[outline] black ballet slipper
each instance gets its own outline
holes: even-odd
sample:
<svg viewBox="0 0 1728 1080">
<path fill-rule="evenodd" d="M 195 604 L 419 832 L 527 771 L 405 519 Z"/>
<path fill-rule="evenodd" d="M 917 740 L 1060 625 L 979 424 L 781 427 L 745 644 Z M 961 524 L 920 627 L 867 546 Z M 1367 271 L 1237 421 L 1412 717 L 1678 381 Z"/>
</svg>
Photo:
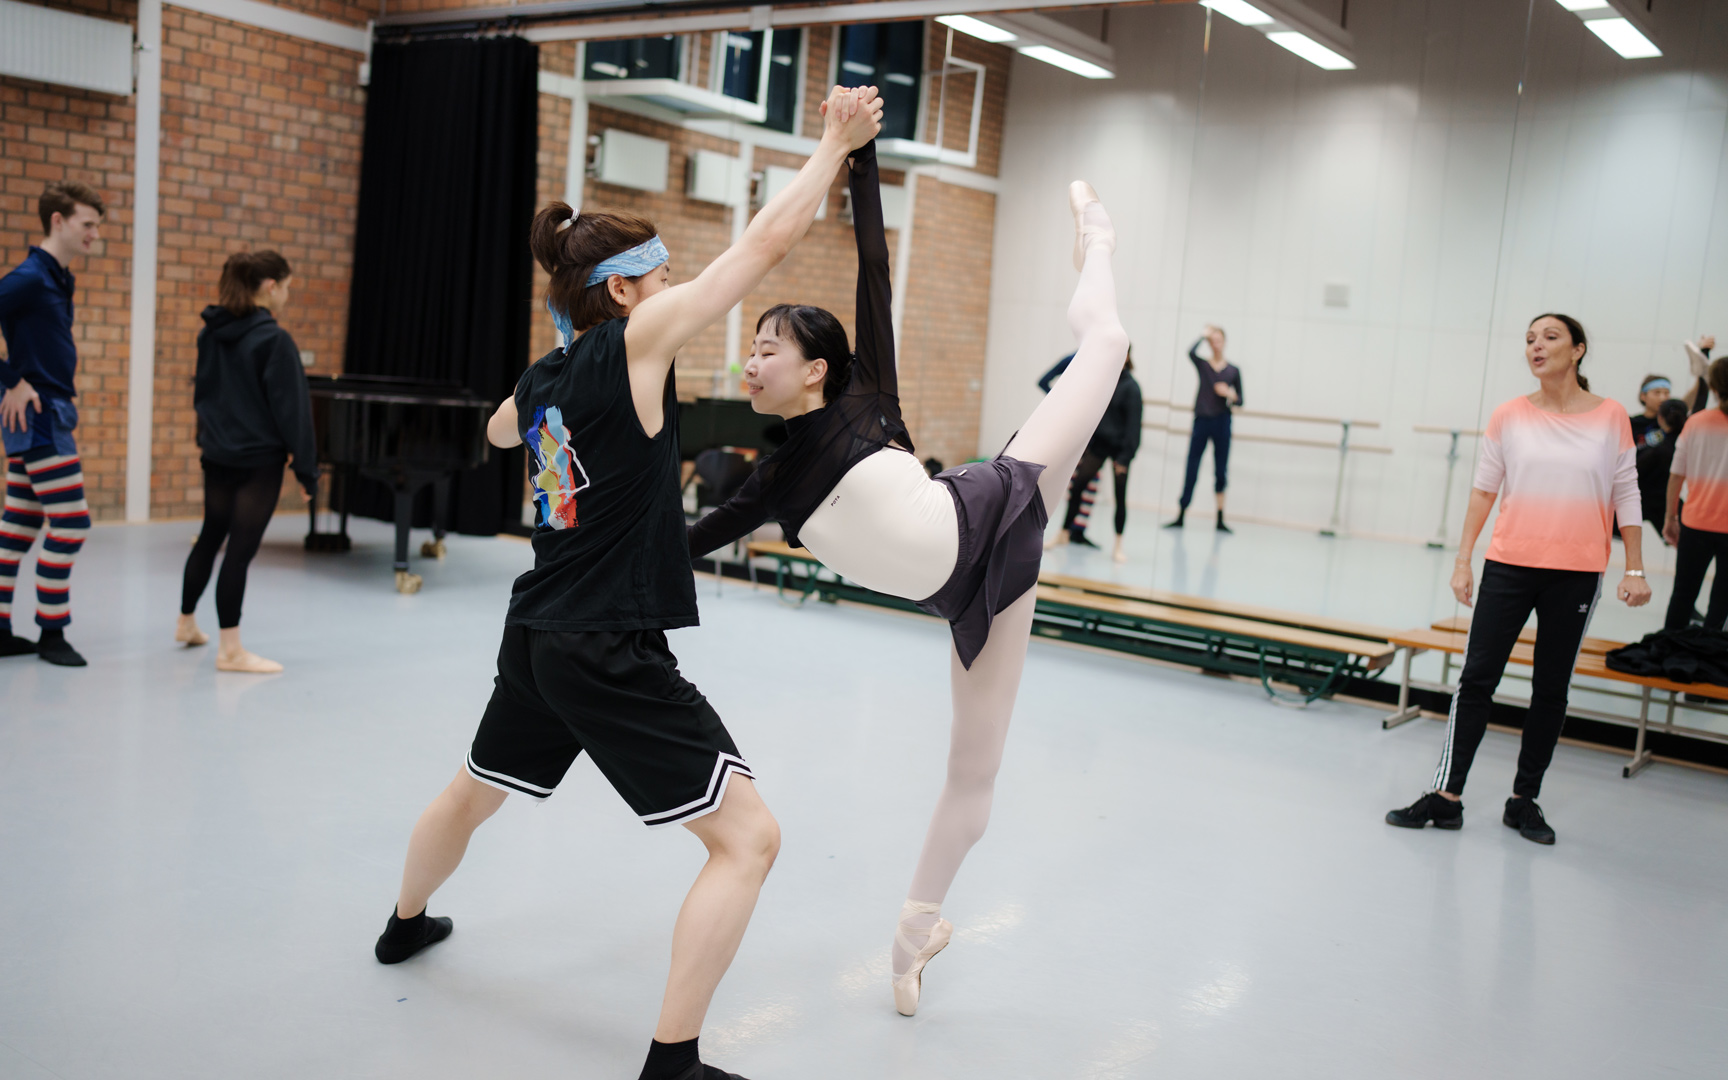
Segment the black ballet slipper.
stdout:
<svg viewBox="0 0 1728 1080">
<path fill-rule="evenodd" d="M 407 920 L 399 919 L 393 910 L 386 928 L 375 945 L 375 957 L 380 963 L 389 965 L 403 962 L 422 950 L 447 938 L 453 930 L 453 920 L 448 917 L 429 917 L 423 912 Z"/>
<path fill-rule="evenodd" d="M 9 630 L 0 635 L 0 657 L 5 657 L 27 655 L 34 655 L 37 651 L 36 643 L 13 634 Z"/>
</svg>

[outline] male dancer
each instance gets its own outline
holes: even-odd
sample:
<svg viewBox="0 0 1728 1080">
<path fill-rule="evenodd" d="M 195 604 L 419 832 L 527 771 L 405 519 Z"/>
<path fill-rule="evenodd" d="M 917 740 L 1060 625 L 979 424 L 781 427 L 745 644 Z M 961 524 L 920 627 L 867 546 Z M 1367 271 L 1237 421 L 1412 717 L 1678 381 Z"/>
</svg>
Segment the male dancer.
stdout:
<svg viewBox="0 0 1728 1080">
<path fill-rule="evenodd" d="M 0 517 L 0 656 L 37 654 L 41 660 L 67 667 L 85 666 L 86 661 L 64 638 L 69 622 L 69 576 L 90 525 L 74 431 L 77 423 L 74 380 L 77 358 L 71 331 L 75 282 L 69 266 L 73 258 L 88 253 L 98 236 L 105 205 L 96 190 L 78 181 L 47 184 L 39 200 L 39 217 L 46 235 L 40 245 L 31 247 L 24 261 L 0 280 L 0 329 L 10 354 L 1 365 L 0 429 L 7 458 L 6 494 Z M 22 562 L 46 524 L 46 535 L 36 561 L 38 643 L 15 636 L 10 618 L 15 584 Z"/>
</svg>

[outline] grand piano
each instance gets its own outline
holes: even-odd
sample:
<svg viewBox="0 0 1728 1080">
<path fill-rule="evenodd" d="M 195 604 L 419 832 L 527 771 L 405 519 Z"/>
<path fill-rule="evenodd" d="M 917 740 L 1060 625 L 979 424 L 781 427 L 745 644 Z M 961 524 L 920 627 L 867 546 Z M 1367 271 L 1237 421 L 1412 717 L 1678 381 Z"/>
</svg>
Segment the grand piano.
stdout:
<svg viewBox="0 0 1728 1080">
<path fill-rule="evenodd" d="M 485 430 L 493 406 L 460 385 L 378 375 L 308 376 L 319 464 L 332 466 L 330 509 L 340 512 L 340 527 L 337 533 L 319 532 L 317 498 L 311 505 L 311 527 L 304 544 L 309 552 L 343 552 L 352 547 L 347 528 L 353 480 L 358 476 L 382 482 L 393 491 L 395 534 L 394 566 L 396 590 L 407 595 L 419 591 L 423 577 L 411 572 L 408 557 L 414 498 L 430 484 L 434 491 L 433 539 L 422 544 L 421 556 L 443 558 L 445 532 L 450 523 L 450 481 L 457 473 L 484 463 L 489 456 Z"/>
</svg>

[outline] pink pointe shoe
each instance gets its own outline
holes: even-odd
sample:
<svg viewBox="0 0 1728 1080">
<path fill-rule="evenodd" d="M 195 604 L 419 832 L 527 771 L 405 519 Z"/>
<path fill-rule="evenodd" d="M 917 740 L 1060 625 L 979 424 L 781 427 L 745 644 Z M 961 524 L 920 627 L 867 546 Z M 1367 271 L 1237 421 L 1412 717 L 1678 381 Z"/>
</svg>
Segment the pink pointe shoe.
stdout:
<svg viewBox="0 0 1728 1080">
<path fill-rule="evenodd" d="M 928 930 L 928 936 L 922 946 L 914 946 L 907 934 L 906 916 L 916 914 L 937 914 L 941 905 L 908 900 L 904 905 L 896 931 L 895 941 L 898 946 L 913 958 L 907 971 L 893 979 L 893 990 L 896 1009 L 901 1015 L 912 1016 L 916 1013 L 921 993 L 921 974 L 928 961 L 950 944 L 954 926 L 948 920 L 939 918 Z"/>
<path fill-rule="evenodd" d="M 1073 181 L 1069 189 L 1070 206 L 1075 218 L 1076 235 L 1073 259 L 1076 270 L 1083 270 L 1086 252 L 1093 244 L 1102 244 L 1107 252 L 1114 252 L 1116 236 L 1108 215 L 1092 186 L 1084 181 Z"/>
</svg>

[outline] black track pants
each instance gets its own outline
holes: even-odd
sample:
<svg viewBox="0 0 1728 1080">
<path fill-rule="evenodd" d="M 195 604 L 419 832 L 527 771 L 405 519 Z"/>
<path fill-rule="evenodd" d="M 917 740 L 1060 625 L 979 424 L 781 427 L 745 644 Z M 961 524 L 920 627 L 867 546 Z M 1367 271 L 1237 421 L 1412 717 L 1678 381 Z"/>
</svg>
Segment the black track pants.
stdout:
<svg viewBox="0 0 1728 1080">
<path fill-rule="evenodd" d="M 1089 449 L 1082 456 L 1071 480 L 1067 512 L 1063 528 L 1076 538 L 1083 537 L 1094 504 L 1099 473 L 1107 459 Z M 1117 536 L 1124 534 L 1127 514 L 1126 500 L 1128 475 L 1126 468 L 1113 464 L 1112 468 L 1115 503 L 1113 526 Z"/>
<path fill-rule="evenodd" d="M 1531 702 L 1525 720 L 1513 794 L 1536 798 L 1565 721 L 1570 680 L 1601 588 L 1601 573 L 1523 567 L 1489 561 L 1485 565 L 1472 617 L 1463 666 L 1451 708 L 1446 740 L 1434 782 L 1436 788 L 1461 795 L 1475 754 L 1489 723 L 1492 697 L 1524 625 L 1534 610 L 1537 618 Z"/>
<path fill-rule="evenodd" d="M 1713 559 L 1716 563 L 1716 573 L 1705 617 L 1705 626 L 1720 631 L 1728 619 L 1728 533 L 1695 529 L 1682 525 L 1677 551 L 1675 579 L 1664 625 L 1668 630 L 1688 626 L 1707 571 Z"/>
</svg>

